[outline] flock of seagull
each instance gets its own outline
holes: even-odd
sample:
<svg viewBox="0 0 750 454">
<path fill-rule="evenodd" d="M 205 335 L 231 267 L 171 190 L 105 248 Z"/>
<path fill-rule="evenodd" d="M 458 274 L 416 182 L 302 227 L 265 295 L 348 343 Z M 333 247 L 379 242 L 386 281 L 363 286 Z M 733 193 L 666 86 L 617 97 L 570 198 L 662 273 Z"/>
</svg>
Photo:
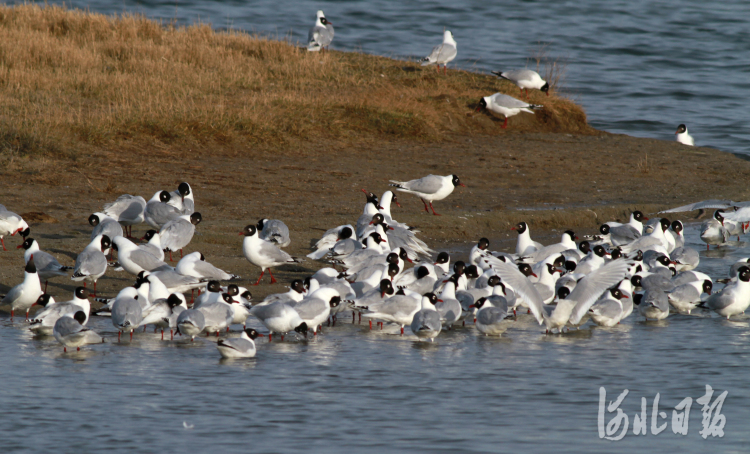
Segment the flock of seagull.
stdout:
<svg viewBox="0 0 750 454">
<path fill-rule="evenodd" d="M 480 334 L 501 335 L 521 317 L 531 317 L 549 333 L 579 328 L 589 321 L 603 327 L 612 327 L 636 311 L 648 320 L 662 320 L 674 312 L 689 314 L 700 306 L 727 318 L 743 313 L 750 304 L 750 257 L 733 264 L 721 292 L 713 293 L 713 279 L 697 270 L 699 253 L 684 244 L 682 221 L 656 218 L 649 221 L 639 210 L 632 213 L 627 223 L 602 223 L 598 234 L 579 241 L 573 230 L 564 232 L 560 242 L 545 246 L 532 240 L 528 224 L 522 221 L 512 228 L 518 235 L 515 253 L 491 252 L 489 239 L 481 238 L 470 252 L 467 261 L 452 261 L 448 252 L 437 253 L 417 236 L 418 230 L 392 218 L 391 205 L 399 203 L 392 189 L 379 196 L 363 189 L 367 201 L 356 223 L 331 228 L 320 238 L 307 258 L 329 264 L 304 280 L 294 280 L 287 292 L 271 295 L 255 303 L 249 290 L 230 282 L 240 277 L 219 269 L 198 252 L 182 255 L 182 249 L 189 245 L 200 219 L 191 186 L 185 181 L 174 191 L 158 191 L 149 201 L 126 193 L 88 218 L 93 228 L 89 244 L 80 252 L 73 267 L 61 265 L 55 257 L 41 249 L 23 218 L 0 205 L 0 240 L 5 250 L 4 236 L 20 234 L 25 262 L 23 282 L 13 287 L 1 302 L 13 312 L 25 311 L 30 330 L 37 336 L 54 336 L 65 349 L 105 341 L 87 326 L 90 315 L 109 316 L 119 336 L 149 326 L 183 336 L 218 335 L 232 325 L 243 324 L 240 336 L 217 339 L 217 349 L 224 358 L 254 357 L 257 337 L 267 335 L 269 342 L 277 335 L 316 336 L 324 323 L 335 324 L 339 313 L 351 311 L 353 323 L 364 318 L 373 330 L 373 321 L 382 329 L 384 323 L 396 324 L 403 336 L 407 327 L 416 338 L 432 340 L 456 324 L 473 323 Z M 257 286 L 267 270 L 274 284 L 271 268 L 304 261 L 282 250 L 291 243 L 289 229 L 281 220 L 263 219 L 242 229 L 244 257 L 260 270 Z M 725 244 L 730 235 L 746 233 L 750 219 L 750 202 L 710 200 L 675 208 L 667 212 L 717 209 L 702 228 L 701 238 L 709 244 Z M 446 198 L 462 183 L 457 175 L 431 175 L 412 181 L 390 181 L 394 190 L 419 196 L 426 212 L 438 216 L 432 203 Z M 115 298 L 97 298 L 103 307 L 92 314 L 90 298 L 96 296 L 96 282 L 110 269 L 134 275 L 135 284 L 121 289 Z M 66 276 L 81 283 L 70 300 L 57 302 L 46 290 L 48 280 Z M 145 222 L 151 227 L 138 244 L 132 241 L 132 226 Z M 255 317 L 269 331 L 266 335 L 245 327 L 248 317 Z M 170 256 L 179 249 L 182 257 L 174 267 L 165 262 L 165 252 Z M 41 307 L 29 320 L 29 310 L 35 305 Z"/>
<path fill-rule="evenodd" d="M 507 128 L 508 118 L 523 112 L 534 114 L 534 110 L 543 108 L 543 106 L 531 104 L 501 93 L 496 93 L 490 96 L 483 97 L 479 102 L 476 111 L 488 110 L 504 117 L 502 128 Z M 491 72 L 499 77 L 509 81 L 516 85 L 528 98 L 528 89 L 537 89 L 549 96 L 550 85 L 538 72 L 527 69 Z M 450 30 L 444 30 L 443 35 L 443 42 L 439 45 L 434 47 L 430 53 L 420 61 L 422 66 L 435 65 L 438 72 L 442 63 L 444 74 L 447 74 L 447 65 L 457 57 L 457 44 Z M 334 36 L 333 24 L 327 20 L 322 10 L 318 10 L 315 25 L 309 30 L 307 51 L 320 51 L 330 46 Z M 694 146 L 694 138 L 689 134 L 686 124 L 680 124 L 675 134 L 676 141 L 685 145 Z"/>
</svg>

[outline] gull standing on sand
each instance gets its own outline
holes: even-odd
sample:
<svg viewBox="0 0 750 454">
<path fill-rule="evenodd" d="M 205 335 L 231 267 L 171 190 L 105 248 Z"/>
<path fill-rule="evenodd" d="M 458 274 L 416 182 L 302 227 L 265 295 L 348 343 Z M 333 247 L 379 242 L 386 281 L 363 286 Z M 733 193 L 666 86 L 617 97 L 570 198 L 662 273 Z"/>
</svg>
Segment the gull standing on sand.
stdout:
<svg viewBox="0 0 750 454">
<path fill-rule="evenodd" d="M 443 64 L 444 74 L 447 74 L 447 63 L 448 63 L 454 60 L 457 54 L 457 44 L 453 37 L 452 33 L 447 30 L 444 33 L 443 43 L 440 45 L 433 48 L 430 54 L 421 60 L 421 66 L 425 66 L 433 64 L 437 64 L 437 69 L 439 73 L 440 64 Z"/>
<path fill-rule="evenodd" d="M 47 285 L 47 281 L 55 277 L 62 276 L 68 276 L 67 271 L 74 268 L 67 266 L 62 266 L 55 257 L 48 253 L 40 250 L 38 242 L 34 238 L 28 237 L 17 248 L 25 248 L 24 256 L 25 262 L 28 262 L 32 255 L 35 257 L 35 264 L 39 275 L 39 279 L 45 281 L 45 292 Z"/>
<path fill-rule="evenodd" d="M 298 263 L 302 260 L 293 257 L 281 250 L 275 245 L 259 238 L 255 225 L 247 225 L 239 235 L 244 235 L 243 246 L 243 252 L 247 260 L 252 264 L 260 267 L 262 271 L 255 285 L 259 284 L 264 274 L 267 268 L 271 277 L 271 283 L 276 283 L 270 268 L 289 263 Z"/>
<path fill-rule="evenodd" d="M 505 118 L 502 128 L 507 128 L 508 118 L 516 115 L 521 112 L 525 112 L 534 114 L 533 109 L 543 108 L 543 105 L 533 105 L 501 93 L 497 93 L 493 95 L 484 97 L 479 101 L 479 105 L 476 110 L 478 112 L 483 108 L 495 113 L 502 114 Z"/>
<path fill-rule="evenodd" d="M 138 248 L 146 252 L 150 253 L 160 260 L 164 261 L 164 253 L 163 249 L 161 245 L 161 238 L 158 231 L 151 229 L 146 232 L 143 238 L 140 240 L 148 242 L 145 244 L 139 244 Z"/>
<path fill-rule="evenodd" d="M 101 212 L 97 212 L 89 216 L 88 221 L 90 225 L 94 228 L 89 239 L 93 240 L 97 236 L 102 235 L 106 235 L 111 239 L 121 236 L 123 236 L 123 229 L 119 222 L 115 219 Z"/>
<path fill-rule="evenodd" d="M 113 239 L 113 249 L 118 252 L 118 261 L 124 270 L 133 275 L 137 275 L 143 271 L 147 271 L 166 270 L 170 268 L 168 264 L 160 260 L 152 254 L 141 249 L 125 237 L 120 236 Z"/>
<path fill-rule="evenodd" d="M 333 24 L 327 20 L 322 10 L 317 11 L 317 16 L 315 25 L 310 29 L 308 37 L 308 43 L 307 50 L 312 52 L 321 50 L 330 46 L 334 36 L 334 31 Z"/>
<path fill-rule="evenodd" d="M 170 197 L 168 204 L 173 206 L 179 210 L 182 215 L 190 215 L 194 213 L 195 209 L 193 192 L 191 186 L 186 182 L 179 183 L 178 189 L 169 193 Z"/>
<path fill-rule="evenodd" d="M 11 307 L 11 320 L 16 309 L 26 310 L 26 319 L 28 319 L 28 313 L 30 309 L 37 301 L 39 297 L 43 294 L 39 277 L 36 270 L 33 255 L 32 255 L 26 265 L 24 272 L 24 281 L 20 284 L 12 288 L 2 300 L 1 305 L 9 304 Z"/>
<path fill-rule="evenodd" d="M 173 261 L 172 256 L 172 251 L 179 249 L 182 257 L 182 249 L 190 243 L 195 232 L 195 227 L 201 222 L 202 218 L 200 212 L 195 212 L 189 215 L 183 215 L 165 224 L 159 232 L 162 247 L 169 252 L 170 257 L 170 261 Z"/>
<path fill-rule="evenodd" d="M 449 196 L 457 186 L 465 187 L 456 174 L 444 176 L 430 175 L 419 179 L 402 182 L 394 180 L 390 180 L 392 184 L 388 185 L 394 187 L 399 191 L 413 194 L 418 196 L 423 201 L 425 211 L 429 213 L 428 206 L 428 201 L 434 215 L 440 215 L 435 212 L 432 202 L 442 200 Z"/>
<path fill-rule="evenodd" d="M 692 136 L 688 132 L 688 127 L 684 124 L 680 124 L 675 132 L 676 136 L 676 141 L 682 144 L 690 146 L 694 146 L 694 140 Z"/>
<path fill-rule="evenodd" d="M 23 220 L 21 216 L 13 212 L 6 210 L 5 207 L 0 205 L 1 209 L 0 210 L 0 244 L 2 244 L 3 250 L 7 251 L 4 242 L 4 236 L 7 235 L 15 236 L 16 233 L 20 233 L 24 237 L 28 236 L 29 232 L 29 225 Z"/>
<path fill-rule="evenodd" d="M 528 88 L 537 89 L 549 95 L 549 85 L 536 71 L 525 69 L 522 70 L 513 70 L 500 72 L 493 71 L 491 72 L 501 78 L 508 80 L 517 86 L 523 92 L 525 89 L 526 99 L 528 96 Z"/>
<path fill-rule="evenodd" d="M 111 246 L 111 241 L 109 237 L 105 235 L 98 236 L 77 256 L 72 280 L 76 282 L 84 282 L 83 286 L 85 287 L 87 283 L 93 283 L 94 289 L 94 294 L 96 294 L 96 283 L 99 278 L 105 274 L 107 267 L 107 260 L 105 256 L 108 252 Z"/>
<path fill-rule="evenodd" d="M 257 228 L 260 238 L 278 245 L 280 247 L 287 247 L 291 242 L 289 230 L 285 223 L 279 220 L 262 219 L 257 222 Z"/>
<path fill-rule="evenodd" d="M 178 218 L 182 215 L 181 211 L 174 206 L 168 203 L 171 199 L 170 193 L 166 191 L 158 191 L 147 203 L 144 213 L 144 217 L 146 222 L 155 229 L 159 230 L 170 221 Z"/>
<path fill-rule="evenodd" d="M 145 221 L 144 212 L 147 204 L 144 198 L 140 196 L 134 196 L 129 194 L 125 194 L 117 198 L 115 202 L 105 204 L 102 210 L 104 214 L 118 221 L 121 225 L 125 227 L 126 237 L 132 238 L 132 226 L 142 223 Z"/>
</svg>

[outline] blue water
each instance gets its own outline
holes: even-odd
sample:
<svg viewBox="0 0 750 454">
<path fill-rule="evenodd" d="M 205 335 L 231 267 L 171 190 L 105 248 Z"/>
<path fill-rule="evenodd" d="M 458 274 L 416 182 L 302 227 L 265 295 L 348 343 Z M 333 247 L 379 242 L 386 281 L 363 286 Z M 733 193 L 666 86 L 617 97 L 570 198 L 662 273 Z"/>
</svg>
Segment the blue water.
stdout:
<svg viewBox="0 0 750 454">
<path fill-rule="evenodd" d="M 361 452 L 613 452 L 746 452 L 750 437 L 746 429 L 750 408 L 747 378 L 750 373 L 749 317 L 726 320 L 699 309 L 693 316 L 673 315 L 661 322 L 645 322 L 636 313 L 611 330 L 588 326 L 568 334 L 547 336 L 526 313 L 500 338 L 481 337 L 470 324 L 439 335 L 435 343 L 417 342 L 413 336 L 397 336 L 397 327 L 370 331 L 366 324 L 352 324 L 348 313 L 316 339 L 305 342 L 290 336 L 284 343 L 259 340 L 256 359 L 222 362 L 212 338 L 161 340 L 158 334 L 137 332 L 133 341 L 118 344 L 116 332 L 108 318 L 92 317 L 89 326 L 104 336 L 108 342 L 65 353 L 53 338 L 33 339 L 23 320 L 10 321 L 6 313 L 0 319 L 0 383 L 4 384 L 0 398 L 1 452 L 216 452 L 319 452 L 342 453 Z M 607 390 L 607 405 L 626 389 L 630 392 L 620 407 L 629 418 L 628 434 L 620 441 L 601 440 L 597 424 L 600 386 Z M 723 278 L 730 264 L 750 252 L 747 242 L 705 252 L 695 225 L 685 228 L 690 245 L 701 250 L 701 271 Z M 708 383 L 715 391 L 711 403 L 724 391 L 728 392 L 720 413 L 726 418 L 723 437 L 703 439 L 701 405 L 694 401 L 703 396 Z M 685 397 L 693 398 L 687 436 L 672 433 L 672 410 Z M 651 432 L 651 409 L 656 393 L 660 393 L 659 411 L 665 412 L 667 428 L 657 436 Z M 641 411 L 641 397 L 647 398 L 648 436 L 633 436 L 634 417 Z M 605 427 L 616 414 L 605 412 Z M 250 319 L 251 326 L 266 331 Z"/>
<path fill-rule="evenodd" d="M 65 4 L 104 13 L 138 12 L 154 18 L 185 24 L 208 22 L 217 28 L 234 28 L 304 43 L 318 8 L 323 10 L 336 29 L 333 49 L 352 50 L 407 59 L 417 59 L 441 42 L 444 28 L 451 30 L 458 44 L 457 66 L 481 72 L 526 67 L 536 70 L 536 62 L 530 59 L 541 44 L 548 44 L 548 56 L 568 61 L 563 91 L 585 107 L 590 123 L 598 129 L 636 136 L 672 140 L 678 124 L 686 123 L 697 144 L 750 155 L 750 129 L 745 102 L 750 98 L 750 3 L 740 0 L 713 2 L 689 0 L 650 1 L 646 0 L 582 1 L 569 2 L 517 1 L 329 1 L 308 2 L 288 0 L 246 2 L 234 1 L 139 1 L 67 0 Z"/>
</svg>

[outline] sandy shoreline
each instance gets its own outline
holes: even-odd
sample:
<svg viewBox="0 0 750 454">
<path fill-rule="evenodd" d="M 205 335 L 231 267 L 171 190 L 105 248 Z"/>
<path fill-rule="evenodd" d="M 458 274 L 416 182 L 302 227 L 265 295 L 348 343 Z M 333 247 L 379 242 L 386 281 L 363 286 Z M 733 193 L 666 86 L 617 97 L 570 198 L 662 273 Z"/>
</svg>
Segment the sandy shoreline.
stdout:
<svg viewBox="0 0 750 454">
<path fill-rule="evenodd" d="M 707 148 L 690 148 L 675 143 L 603 133 L 593 135 L 509 133 L 498 137 L 456 137 L 452 143 L 432 144 L 396 142 L 365 145 L 356 150 L 333 145 L 323 149 L 318 146 L 272 153 L 249 150 L 235 155 L 198 155 L 181 162 L 182 157 L 153 149 L 130 160 L 125 155 L 119 160 L 96 154 L 80 159 L 78 166 L 48 163 L 62 177 L 46 182 L 44 166 L 32 171 L 4 170 L 0 202 L 16 213 L 43 213 L 53 223 L 30 222 L 32 233 L 44 249 L 58 256 L 62 264 L 72 265 L 78 252 L 89 242 L 88 215 L 124 192 L 149 198 L 159 189 L 173 190 L 181 180 L 192 183 L 197 207 L 204 219 L 186 252 L 199 250 L 214 264 L 243 277 L 239 284 L 246 285 L 255 280 L 260 272 L 243 258 L 238 233 L 242 227 L 263 217 L 282 219 L 290 226 L 293 242 L 287 250 L 294 255 L 305 256 L 310 246 L 328 227 L 355 222 L 364 204 L 363 188 L 380 194 L 387 189 L 388 179 L 404 180 L 431 174 L 458 174 L 467 187 L 458 189 L 447 199 L 434 205 L 441 217 L 424 214 L 420 200 L 404 193 L 399 198 L 403 208 L 393 207 L 394 219 L 419 227 L 421 236 L 432 248 L 471 242 L 482 236 L 508 240 L 505 245 L 512 247 L 514 239 L 507 230 L 520 219 L 528 222 L 534 237 L 548 243 L 557 241 L 558 232 L 570 227 L 581 233 L 591 233 L 604 220 L 623 219 L 634 208 L 649 214 L 684 203 L 711 198 L 750 199 L 750 191 L 738 184 L 750 171 L 750 163 L 731 154 Z M 22 280 L 23 256 L 18 237 L 5 237 L 9 251 L 0 253 L 0 294 Z M 309 261 L 299 267 L 284 267 L 276 273 L 281 284 L 251 288 L 257 299 L 282 289 L 285 284 L 324 265 Z M 110 295 L 133 280 L 129 274 L 109 271 L 101 281 L 100 293 Z M 67 299 L 75 285 L 65 278 L 50 282 L 50 294 Z M 134 227 L 134 235 L 143 235 L 146 225 Z"/>
</svg>

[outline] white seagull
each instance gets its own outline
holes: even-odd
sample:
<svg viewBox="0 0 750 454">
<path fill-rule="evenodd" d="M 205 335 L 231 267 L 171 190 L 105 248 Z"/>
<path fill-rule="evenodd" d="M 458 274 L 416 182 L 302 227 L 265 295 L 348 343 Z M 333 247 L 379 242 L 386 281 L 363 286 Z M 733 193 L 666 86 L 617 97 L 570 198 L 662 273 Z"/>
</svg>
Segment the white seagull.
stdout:
<svg viewBox="0 0 750 454">
<path fill-rule="evenodd" d="M 13 212 L 5 210 L 3 206 L 0 210 L 0 244 L 2 244 L 3 250 L 7 251 L 4 242 L 4 236 L 7 235 L 15 236 L 16 233 L 20 233 L 24 237 L 28 236 L 29 228 L 28 224 L 23 220 L 21 216 Z"/>
<path fill-rule="evenodd" d="M 126 237 L 132 238 L 132 226 L 143 223 L 145 219 L 144 213 L 147 203 L 143 197 L 124 194 L 111 203 L 105 204 L 102 210 L 104 214 L 118 221 L 121 225 L 125 227 Z"/>
<path fill-rule="evenodd" d="M 327 20 L 322 10 L 318 10 L 316 16 L 316 24 L 310 29 L 308 37 L 308 43 L 307 50 L 312 52 L 321 50 L 330 46 L 334 36 L 334 31 L 333 24 Z"/>
<path fill-rule="evenodd" d="M 447 74 L 447 63 L 448 63 L 454 60 L 457 54 L 457 44 L 453 37 L 452 33 L 449 30 L 444 31 L 443 43 L 433 48 L 430 54 L 421 60 L 421 66 L 425 66 L 433 64 L 437 64 L 437 69 L 439 73 L 440 64 L 443 64 L 444 74 Z"/>
<path fill-rule="evenodd" d="M 260 267 L 262 271 L 255 285 L 259 284 L 267 268 L 271 277 L 271 283 L 276 283 L 270 268 L 289 263 L 298 263 L 302 260 L 293 257 L 281 250 L 275 245 L 259 238 L 255 225 L 247 225 L 239 235 L 244 235 L 243 246 L 243 252 L 247 260 L 252 264 Z"/>
<path fill-rule="evenodd" d="M 517 86 L 522 92 L 525 90 L 526 97 L 528 97 L 528 89 L 538 89 L 549 96 L 549 84 L 535 71 L 527 69 L 520 70 L 513 70 L 501 72 L 492 71 L 492 73 L 501 78 L 508 80 Z"/>
<path fill-rule="evenodd" d="M 24 272 L 24 281 L 20 284 L 12 288 L 2 300 L 2 305 L 9 304 L 11 307 L 11 318 L 13 318 L 15 309 L 26 309 L 26 319 L 28 319 L 28 313 L 30 309 L 37 301 L 39 297 L 43 294 L 40 281 L 32 255 L 26 264 Z"/>
<path fill-rule="evenodd" d="M 190 243 L 195 232 L 195 226 L 201 222 L 202 218 L 201 213 L 195 212 L 189 215 L 183 215 L 164 224 L 159 233 L 162 247 L 169 252 L 170 257 L 170 261 L 173 261 L 172 256 L 172 251 L 180 250 L 182 258 L 182 249 Z"/>
<path fill-rule="evenodd" d="M 483 108 L 495 113 L 502 114 L 505 118 L 502 128 L 507 128 L 508 118 L 516 115 L 521 112 L 525 112 L 534 114 L 533 109 L 543 108 L 543 105 L 533 105 L 501 93 L 497 93 L 493 95 L 484 97 L 479 102 L 479 104 L 476 110 L 479 111 Z"/>
<path fill-rule="evenodd" d="M 694 146 L 694 140 L 692 136 L 688 132 L 688 127 L 684 124 L 680 124 L 677 129 L 675 133 L 676 137 L 676 141 L 682 144 L 690 146 Z"/>
<path fill-rule="evenodd" d="M 260 335 L 255 329 L 250 328 L 242 331 L 240 338 L 228 339 L 219 339 L 217 343 L 217 348 L 222 357 L 226 359 L 245 358 L 250 358 L 256 356 L 256 348 L 254 340 Z"/>
<path fill-rule="evenodd" d="M 428 206 L 428 201 L 434 215 L 440 215 L 435 212 L 432 202 L 442 200 L 449 196 L 457 186 L 465 187 L 457 175 L 437 176 L 439 175 L 429 175 L 422 178 L 403 182 L 394 180 L 390 180 L 392 184 L 388 185 L 394 187 L 399 191 L 413 194 L 418 196 L 423 201 L 424 205 L 425 211 L 429 213 Z"/>
</svg>

